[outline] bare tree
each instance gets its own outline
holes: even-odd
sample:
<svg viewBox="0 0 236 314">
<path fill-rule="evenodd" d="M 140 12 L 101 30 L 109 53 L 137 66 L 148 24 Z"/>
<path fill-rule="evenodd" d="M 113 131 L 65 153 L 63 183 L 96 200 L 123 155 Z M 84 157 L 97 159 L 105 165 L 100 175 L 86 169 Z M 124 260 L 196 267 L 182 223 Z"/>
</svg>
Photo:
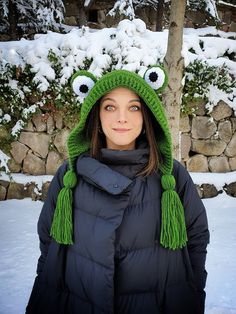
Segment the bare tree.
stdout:
<svg viewBox="0 0 236 314">
<path fill-rule="evenodd" d="M 81 1 L 77 1 L 78 11 L 79 11 L 78 16 L 78 26 L 80 26 L 87 25 L 88 19 L 88 11 L 91 5 L 92 5 L 92 1 L 85 1 L 79 0 Z"/>
<path fill-rule="evenodd" d="M 18 19 L 18 14 L 16 5 L 14 1 L 10 0 L 9 1 L 9 8 L 8 6 L 9 12 L 9 34 L 11 38 L 11 39 L 15 40 L 19 39 Z"/>
<path fill-rule="evenodd" d="M 156 18 L 156 31 L 162 31 L 163 25 L 164 9 L 164 0 L 159 0 L 157 5 Z"/>
<path fill-rule="evenodd" d="M 182 58 L 181 54 L 183 39 L 183 32 L 184 20 L 186 5 L 186 0 L 171 0 L 170 16 L 170 20 L 168 42 L 167 52 L 164 61 L 164 66 L 168 74 L 169 78 L 169 82 L 167 87 L 163 95 L 163 101 L 165 105 L 167 117 L 168 119 L 173 141 L 173 146 L 174 156 L 176 159 L 180 159 L 179 156 L 180 147 L 179 142 L 179 128 L 180 108 L 181 104 L 182 82 L 184 63 L 183 56 Z"/>
</svg>

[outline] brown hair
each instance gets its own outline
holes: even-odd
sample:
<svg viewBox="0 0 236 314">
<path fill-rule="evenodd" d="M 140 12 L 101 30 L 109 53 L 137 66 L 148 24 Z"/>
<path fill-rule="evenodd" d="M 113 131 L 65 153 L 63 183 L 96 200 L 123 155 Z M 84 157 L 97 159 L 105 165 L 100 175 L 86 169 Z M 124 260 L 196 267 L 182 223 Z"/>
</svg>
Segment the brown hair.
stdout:
<svg viewBox="0 0 236 314">
<path fill-rule="evenodd" d="M 158 169 L 160 161 L 160 154 L 157 145 L 154 131 L 157 123 L 154 118 L 146 104 L 141 100 L 141 110 L 143 117 L 143 131 L 137 139 L 136 142 L 142 139 L 146 139 L 150 149 L 149 158 L 147 163 L 138 175 L 145 176 L 149 175 Z M 101 148 L 106 147 L 106 140 L 101 128 L 100 117 L 100 101 L 98 101 L 91 110 L 87 120 L 85 128 L 86 134 L 86 138 L 90 140 L 91 146 L 90 152 L 90 156 L 96 159 L 100 160 L 101 156 Z"/>
</svg>

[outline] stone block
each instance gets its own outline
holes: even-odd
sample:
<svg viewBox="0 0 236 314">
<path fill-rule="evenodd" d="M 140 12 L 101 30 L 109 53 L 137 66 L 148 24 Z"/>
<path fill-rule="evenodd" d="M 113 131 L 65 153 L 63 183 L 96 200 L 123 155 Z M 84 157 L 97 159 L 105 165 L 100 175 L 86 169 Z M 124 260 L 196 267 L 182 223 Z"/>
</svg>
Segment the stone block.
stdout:
<svg viewBox="0 0 236 314">
<path fill-rule="evenodd" d="M 29 121 L 28 122 L 24 127 L 23 130 L 26 131 L 33 132 L 34 131 L 34 127 L 32 121 L 31 120 Z"/>
<path fill-rule="evenodd" d="M 203 188 L 202 190 L 201 186 L 197 185 L 194 186 L 196 187 L 199 197 L 202 198 L 203 198 Z"/>
<path fill-rule="evenodd" d="M 229 157 L 233 157 L 236 156 L 236 134 L 235 132 L 232 138 L 228 144 L 225 150 L 225 155 Z"/>
<path fill-rule="evenodd" d="M 70 17 L 65 17 L 64 23 L 67 25 L 73 26 L 77 26 L 78 24 L 77 20 L 75 16 L 68 16 Z"/>
<path fill-rule="evenodd" d="M 7 191 L 6 187 L 5 187 L 1 185 L 0 186 L 0 201 L 2 201 L 6 199 Z"/>
<path fill-rule="evenodd" d="M 31 149 L 45 159 L 46 155 L 47 157 L 50 140 L 51 139 L 50 135 L 40 133 L 26 132 L 21 132 L 20 136 L 19 141 L 24 144 L 31 148 Z"/>
<path fill-rule="evenodd" d="M 188 160 L 187 161 L 187 170 L 191 172 L 209 172 L 208 165 L 207 157 L 206 157 L 202 155 L 198 154 L 196 155 L 195 155 Z"/>
<path fill-rule="evenodd" d="M 24 160 L 23 165 L 23 172 L 26 173 L 34 175 L 44 175 L 45 173 L 45 162 L 40 158 L 36 156 L 31 152 L 29 152 Z"/>
<path fill-rule="evenodd" d="M 222 173 L 229 172 L 230 170 L 229 164 L 228 162 L 228 158 L 224 156 L 220 156 L 218 157 L 213 157 L 209 158 L 209 168 L 211 172 L 215 172 Z"/>
<path fill-rule="evenodd" d="M 47 120 L 46 122 L 47 128 L 47 132 L 48 134 L 52 134 L 54 130 L 55 126 L 55 124 L 52 116 L 50 115 Z"/>
<path fill-rule="evenodd" d="M 236 197 L 236 182 L 231 182 L 233 183 L 227 184 L 224 186 L 224 189 L 228 195 L 235 197 Z"/>
<path fill-rule="evenodd" d="M 10 183 L 9 181 L 1 180 L 0 181 L 0 185 L 5 187 L 7 189 Z"/>
<path fill-rule="evenodd" d="M 104 24 L 106 19 L 106 12 L 103 10 L 98 10 L 98 23 L 100 24 Z"/>
<path fill-rule="evenodd" d="M 219 138 L 228 144 L 232 137 L 232 129 L 231 124 L 229 120 L 225 121 L 223 121 L 219 123 L 218 128 L 218 130 Z"/>
<path fill-rule="evenodd" d="M 219 193 L 216 188 L 213 184 L 202 184 L 201 187 L 203 190 L 203 198 L 211 198 L 217 196 Z"/>
<path fill-rule="evenodd" d="M 232 126 L 232 133 L 235 133 L 236 129 L 236 118 L 230 118 L 230 119 Z"/>
<path fill-rule="evenodd" d="M 221 100 L 213 109 L 211 113 L 211 116 L 217 121 L 219 121 L 223 119 L 231 116 L 232 114 L 232 108 L 228 106 L 225 102 Z"/>
<path fill-rule="evenodd" d="M 189 153 L 191 146 L 191 142 L 190 135 L 185 133 L 186 134 L 181 134 L 181 159 L 184 160 L 188 159 L 189 157 Z"/>
<path fill-rule="evenodd" d="M 63 129 L 57 133 L 54 140 L 54 144 L 57 149 L 63 156 L 66 159 L 68 156 L 66 144 L 67 139 L 70 133 L 71 132 L 67 129 L 65 128 Z"/>
<path fill-rule="evenodd" d="M 198 117 L 193 117 L 192 122 L 192 128 L 191 133 L 193 138 L 198 139 L 205 139 L 209 138 L 213 135 L 214 135 L 217 129 L 215 122 L 210 120 L 210 118 L 197 116 Z"/>
<path fill-rule="evenodd" d="M 13 159 L 10 159 L 7 163 L 7 165 L 11 173 L 19 173 L 21 170 L 21 164 L 15 163 L 17 162 Z"/>
<path fill-rule="evenodd" d="M 25 197 L 24 194 L 24 185 L 19 183 L 13 182 L 12 181 L 9 185 L 7 195 L 7 199 L 23 199 Z"/>
<path fill-rule="evenodd" d="M 38 115 L 35 115 L 32 119 L 34 125 L 35 125 L 37 133 L 38 132 L 45 132 L 47 130 L 47 126 L 44 118 L 42 114 Z"/>
<path fill-rule="evenodd" d="M 230 25 L 229 30 L 231 32 L 236 32 L 236 22 L 232 21 Z"/>
<path fill-rule="evenodd" d="M 64 125 L 63 123 L 63 119 L 62 115 L 58 112 L 54 114 L 54 116 L 55 124 L 56 128 L 61 130 L 62 129 Z"/>
<path fill-rule="evenodd" d="M 236 155 L 235 157 L 229 158 L 229 164 L 231 171 L 235 171 L 236 169 Z"/>
<path fill-rule="evenodd" d="M 34 182 L 29 182 L 31 183 L 27 183 L 24 188 L 24 197 L 27 198 L 31 198 L 33 200 L 37 200 L 38 198 L 38 196 L 35 190 L 36 190 L 36 183 Z"/>
<path fill-rule="evenodd" d="M 198 116 L 204 116 L 206 113 L 206 102 L 203 100 L 197 100 L 195 101 L 189 102 L 188 105 L 189 107 L 194 109 L 194 113 Z"/>
<path fill-rule="evenodd" d="M 217 156 L 222 154 L 225 149 L 227 144 L 223 141 L 218 139 L 214 140 L 216 139 L 197 140 L 193 139 L 192 141 L 192 145 L 191 150 L 200 154 L 202 154 L 206 156 Z"/>
<path fill-rule="evenodd" d="M 185 117 L 181 117 L 180 120 L 180 125 L 179 127 L 181 132 L 185 133 L 190 131 L 190 127 L 189 118 L 188 116 L 183 116 Z"/>
<path fill-rule="evenodd" d="M 46 165 L 46 174 L 49 175 L 54 175 L 61 164 L 62 164 L 63 160 L 59 154 L 58 153 L 54 151 L 50 151 L 47 158 Z"/>
<path fill-rule="evenodd" d="M 23 160 L 26 156 L 28 151 L 29 151 L 29 148 L 25 145 L 17 141 L 12 143 L 11 144 L 11 151 L 10 149 L 11 154 L 16 162 L 16 163 L 21 164 Z"/>
<path fill-rule="evenodd" d="M 42 187 L 42 191 L 41 200 L 43 201 L 47 200 L 46 199 L 49 187 L 51 182 L 47 181 L 48 182 L 43 183 Z"/>
</svg>

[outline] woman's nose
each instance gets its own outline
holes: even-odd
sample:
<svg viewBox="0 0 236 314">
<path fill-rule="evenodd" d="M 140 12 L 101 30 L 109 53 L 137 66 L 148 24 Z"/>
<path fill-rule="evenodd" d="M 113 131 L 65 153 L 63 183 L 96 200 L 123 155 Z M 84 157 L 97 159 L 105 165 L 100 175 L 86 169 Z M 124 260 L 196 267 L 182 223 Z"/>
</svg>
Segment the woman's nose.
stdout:
<svg viewBox="0 0 236 314">
<path fill-rule="evenodd" d="M 127 121 L 127 113 L 126 115 L 125 111 L 119 111 L 118 114 L 117 121 L 120 123 L 126 123 Z"/>
</svg>

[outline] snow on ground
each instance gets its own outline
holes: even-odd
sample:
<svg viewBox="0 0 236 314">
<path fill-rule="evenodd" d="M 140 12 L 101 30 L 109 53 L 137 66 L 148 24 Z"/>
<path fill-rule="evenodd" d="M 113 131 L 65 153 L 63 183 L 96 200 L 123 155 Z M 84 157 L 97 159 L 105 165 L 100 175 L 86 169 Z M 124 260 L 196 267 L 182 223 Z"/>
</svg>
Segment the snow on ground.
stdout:
<svg viewBox="0 0 236 314">
<path fill-rule="evenodd" d="M 35 269 L 39 253 L 37 232 L 36 225 L 42 202 L 34 202 L 29 199 L 23 200 L 10 200 L 0 202 L 0 219 L 1 221 L 0 236 L 0 314 L 23 314 L 25 306 L 32 288 L 33 281 L 35 276 Z"/>
<path fill-rule="evenodd" d="M 0 217 L 1 221 L 0 236 L 0 314 L 23 314 L 33 283 L 35 275 L 37 260 L 39 256 L 38 241 L 36 227 L 38 216 L 42 206 L 42 202 L 34 202 L 29 199 L 22 200 L 9 200 L 0 202 Z M 206 290 L 207 294 L 206 307 L 206 314 L 236 314 L 236 231 L 235 227 L 236 221 L 236 199 L 228 196 L 224 192 L 215 198 L 203 200 L 207 210 L 211 238 L 211 242 L 208 248 L 207 266 L 208 278 Z"/>
<path fill-rule="evenodd" d="M 206 291 L 207 293 L 207 298 L 206 303 L 207 307 L 206 314 L 236 314 L 236 262 L 235 264 L 236 256 L 236 230 L 235 226 L 236 222 L 236 198 L 230 197 L 223 193 L 212 199 L 205 199 L 204 201 L 207 211 L 211 239 L 208 248 L 207 262 L 206 266 L 208 273 L 208 278 Z"/>
</svg>

